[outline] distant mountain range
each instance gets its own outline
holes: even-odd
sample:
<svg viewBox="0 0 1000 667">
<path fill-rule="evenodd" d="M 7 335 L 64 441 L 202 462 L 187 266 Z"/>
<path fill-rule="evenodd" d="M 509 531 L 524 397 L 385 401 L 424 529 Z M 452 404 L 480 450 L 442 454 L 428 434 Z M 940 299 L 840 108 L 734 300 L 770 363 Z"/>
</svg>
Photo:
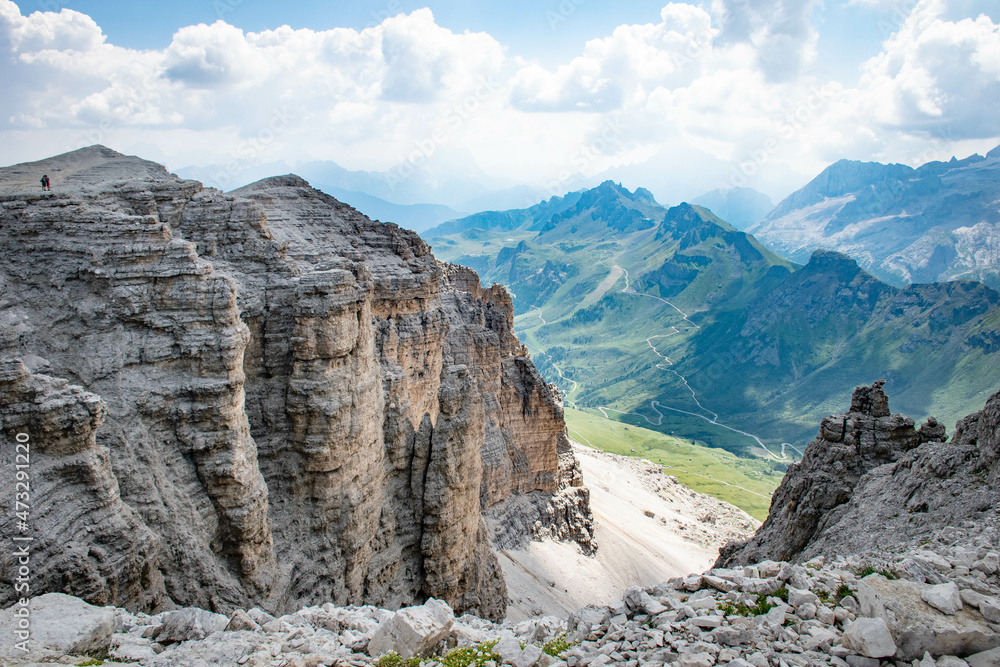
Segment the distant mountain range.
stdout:
<svg viewBox="0 0 1000 667">
<path fill-rule="evenodd" d="M 1000 384 L 1000 293 L 973 281 L 899 287 L 888 284 L 862 270 L 854 260 L 837 252 L 816 251 L 804 266 L 788 261 L 702 206 L 684 204 L 666 209 L 642 188 L 631 192 L 610 180 L 593 189 L 567 194 L 525 209 L 482 213 L 448 222 L 424 234 L 438 257 L 477 269 L 484 283 L 501 282 L 513 291 L 517 330 L 546 378 L 559 384 L 569 404 L 746 454 L 794 455 L 795 449 L 782 446 L 783 438 L 799 448 L 812 437 L 816 422 L 836 410 L 837 401 L 856 385 L 884 377 L 895 405 L 915 417 L 932 415 L 947 423 L 979 406 Z"/>
<path fill-rule="evenodd" d="M 817 248 L 833 249 L 854 257 L 862 267 L 881 279 L 897 285 L 959 279 L 974 279 L 1000 289 L 1000 146 L 984 156 L 977 155 L 948 162 L 930 162 L 916 169 L 905 165 L 870 163 L 842 160 L 830 166 L 806 186 L 786 198 L 764 218 L 747 229 L 763 242 L 788 258 L 802 262 Z"/>
<path fill-rule="evenodd" d="M 745 230 L 750 226 L 765 217 L 775 206 L 768 196 L 754 189 L 745 187 L 734 187 L 732 188 L 719 188 L 706 193 L 694 199 L 692 203 L 702 206 L 711 210 L 717 215 L 738 229 Z"/>
<path fill-rule="evenodd" d="M 495 181 L 476 171 L 478 167 L 468 166 L 468 178 L 436 178 L 434 174 L 405 165 L 384 171 L 349 170 L 332 161 L 321 160 L 294 165 L 283 162 L 274 162 L 256 165 L 223 165 L 191 166 L 177 169 L 175 173 L 182 178 L 194 179 L 227 192 L 268 177 L 293 173 L 309 181 L 311 185 L 358 209 L 373 219 L 394 223 L 419 232 L 445 221 L 467 215 L 471 211 L 528 206 L 545 198 L 543 189 Z"/>
</svg>

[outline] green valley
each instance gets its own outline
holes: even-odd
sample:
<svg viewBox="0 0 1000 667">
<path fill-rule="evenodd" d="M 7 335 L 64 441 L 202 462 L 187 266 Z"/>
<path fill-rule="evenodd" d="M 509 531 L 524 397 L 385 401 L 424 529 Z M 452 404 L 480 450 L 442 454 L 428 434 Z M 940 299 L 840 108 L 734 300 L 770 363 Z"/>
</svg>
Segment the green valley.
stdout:
<svg viewBox="0 0 1000 667">
<path fill-rule="evenodd" d="M 804 267 L 784 259 L 702 207 L 684 204 L 667 209 L 641 188 L 633 193 L 610 181 L 590 190 L 557 197 L 525 210 L 482 213 L 446 223 L 424 234 L 439 258 L 476 268 L 484 283 L 505 283 L 514 295 L 516 331 L 546 378 L 560 386 L 567 406 L 726 450 L 740 458 L 782 461 L 798 458 L 824 416 L 837 411 L 855 386 L 885 377 L 894 408 L 918 420 L 933 415 L 951 427 L 957 417 L 979 408 L 1000 381 L 1000 294 L 976 282 L 960 282 L 895 287 L 877 280 L 844 255 L 818 250 Z"/>
<path fill-rule="evenodd" d="M 565 414 L 569 435 L 573 440 L 598 449 L 624 455 L 638 456 L 662 465 L 665 471 L 693 490 L 708 494 L 737 506 L 761 521 L 767 516 L 771 494 L 780 482 L 788 464 L 756 458 L 740 458 L 729 452 L 641 427 L 626 419 L 625 423 L 606 419 L 602 415 L 566 408 Z"/>
</svg>

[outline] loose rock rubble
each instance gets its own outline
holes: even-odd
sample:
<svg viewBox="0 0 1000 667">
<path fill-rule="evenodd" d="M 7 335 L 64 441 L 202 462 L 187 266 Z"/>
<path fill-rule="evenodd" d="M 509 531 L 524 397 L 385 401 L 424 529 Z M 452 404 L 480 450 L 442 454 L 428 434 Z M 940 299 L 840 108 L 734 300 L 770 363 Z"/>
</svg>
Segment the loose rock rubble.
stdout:
<svg viewBox="0 0 1000 667">
<path fill-rule="evenodd" d="M 199 666 L 303 667 L 372 665 L 385 653 L 425 656 L 428 667 L 438 664 L 430 656 L 443 655 L 452 647 L 492 642 L 500 664 L 521 667 L 599 667 L 603 665 L 705 667 L 799 667 L 817 665 L 844 667 L 995 667 L 1000 666 L 1000 578 L 1000 526 L 968 524 L 943 530 L 919 549 L 842 558 L 828 562 L 822 556 L 801 564 L 767 561 L 744 567 L 714 569 L 646 588 L 631 587 L 619 604 L 579 608 L 567 618 L 545 617 L 500 625 L 470 615 L 458 616 L 438 599 L 394 612 L 373 607 L 314 606 L 275 619 L 259 609 L 241 610 L 227 617 L 192 608 L 155 615 L 131 614 L 122 609 L 92 607 L 70 596 L 52 593 L 35 600 L 47 612 L 33 624 L 33 637 L 57 636 L 43 624 L 66 625 L 70 619 L 114 617 L 114 625 L 95 621 L 85 640 L 91 655 L 106 650 L 111 659 L 150 667 Z M 75 664 L 80 632 L 71 640 L 35 646 L 28 656 L 16 653 L 8 639 L 17 620 L 12 609 L 0 613 L 0 659 L 51 660 Z M 542 646 L 561 636 L 571 645 L 556 658 L 543 652 Z"/>
</svg>

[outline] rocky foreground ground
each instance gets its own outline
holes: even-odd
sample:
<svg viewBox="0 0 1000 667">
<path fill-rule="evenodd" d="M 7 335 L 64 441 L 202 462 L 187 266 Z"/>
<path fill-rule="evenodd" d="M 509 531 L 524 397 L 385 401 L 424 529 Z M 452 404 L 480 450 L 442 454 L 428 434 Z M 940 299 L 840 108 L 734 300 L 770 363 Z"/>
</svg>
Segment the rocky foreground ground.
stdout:
<svg viewBox="0 0 1000 667">
<path fill-rule="evenodd" d="M 880 551 L 872 555 L 827 562 L 820 557 L 800 565 L 771 561 L 738 568 L 718 568 L 644 588 L 632 587 L 616 605 L 582 607 L 564 618 L 550 616 L 499 625 L 470 615 L 456 617 L 450 607 L 438 599 L 394 612 L 374 607 L 314 606 L 277 618 L 255 608 L 226 616 L 188 607 L 155 615 L 133 614 L 115 607 L 94 607 L 68 595 L 48 594 L 31 601 L 31 652 L 18 652 L 16 607 L 0 612 L 0 658 L 13 665 L 41 661 L 81 665 L 94 656 L 108 660 L 103 664 L 137 663 L 147 667 L 198 666 L 304 667 L 414 664 L 435 665 L 487 664 L 526 667 L 675 664 L 684 667 L 787 667 L 813 665 L 861 667 L 996 667 L 1000 662 L 1000 519 L 944 528 L 918 549 Z M 424 659 L 402 663 L 415 655 Z"/>
</svg>

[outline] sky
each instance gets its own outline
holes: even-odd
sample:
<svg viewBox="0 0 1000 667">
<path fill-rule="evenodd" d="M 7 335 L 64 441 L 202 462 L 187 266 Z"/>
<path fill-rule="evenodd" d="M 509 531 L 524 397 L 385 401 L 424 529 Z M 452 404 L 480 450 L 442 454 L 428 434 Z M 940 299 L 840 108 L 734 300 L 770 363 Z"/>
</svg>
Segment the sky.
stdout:
<svg viewBox="0 0 1000 667">
<path fill-rule="evenodd" d="M 380 172 L 389 186 L 379 195 L 392 200 L 393 184 L 414 179 L 421 188 L 398 188 L 407 198 L 441 202 L 448 182 L 479 191 L 525 185 L 553 194 L 608 177 L 631 187 L 646 186 L 661 200 L 695 196 L 714 187 L 753 186 L 777 200 L 803 185 L 829 164 L 842 158 L 911 164 L 987 152 L 1000 142 L 1000 10 L 994 0 L 710 0 L 679 2 L 581 0 L 274 2 L 259 0 L 202 0 L 109 2 L 105 0 L 0 1 L 0 165 L 34 160 L 97 143 L 164 163 L 168 168 L 205 167 L 224 188 L 245 172 L 329 160 L 347 169 Z"/>
</svg>

